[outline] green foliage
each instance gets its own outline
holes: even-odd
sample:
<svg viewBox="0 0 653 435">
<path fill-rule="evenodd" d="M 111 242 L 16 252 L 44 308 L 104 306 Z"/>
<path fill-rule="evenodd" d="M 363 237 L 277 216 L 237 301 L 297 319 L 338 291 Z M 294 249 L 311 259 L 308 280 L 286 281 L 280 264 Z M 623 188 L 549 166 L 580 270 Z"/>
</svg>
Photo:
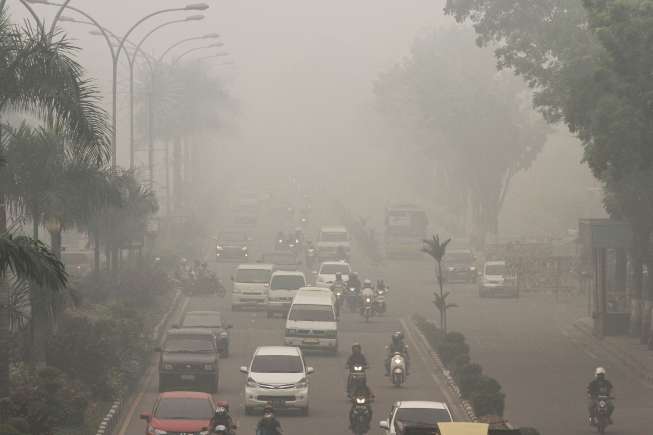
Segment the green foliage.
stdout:
<svg viewBox="0 0 653 435">
<path fill-rule="evenodd" d="M 505 395 L 501 390 L 501 386 L 495 379 L 485 376 L 481 376 L 476 383 L 474 391 L 470 393 L 470 400 L 474 409 L 475 414 L 478 416 L 492 415 L 503 416 L 505 405 Z"/>
<path fill-rule="evenodd" d="M 455 373 L 455 378 L 460 389 L 461 395 L 464 399 L 470 399 L 471 395 L 479 388 L 479 384 L 482 374 L 482 368 L 479 364 L 473 363 L 469 363 L 457 369 Z"/>
<path fill-rule="evenodd" d="M 422 252 L 426 253 L 434 259 L 437 263 L 441 263 L 446 253 L 446 246 L 450 243 L 451 239 L 447 239 L 446 241 L 441 242 L 438 234 L 433 235 L 431 239 L 424 239 L 423 241 L 424 245 L 422 249 Z"/>
<path fill-rule="evenodd" d="M 454 361 L 461 355 L 469 354 L 469 347 L 465 342 L 463 334 L 451 332 L 446 335 L 444 341 L 441 342 L 437 348 L 437 351 L 442 361 L 447 367 L 451 367 Z"/>
<path fill-rule="evenodd" d="M 55 368 L 47 367 L 35 373 L 27 373 L 13 385 L 8 406 L 5 412 L 12 417 L 22 419 L 27 423 L 29 433 L 33 435 L 50 435 L 55 427 L 71 424 L 82 424 L 84 417 L 84 413 L 88 403 L 88 395 L 80 384 L 69 378 Z M 12 426 L 19 427 L 20 423 L 13 423 Z"/>
</svg>

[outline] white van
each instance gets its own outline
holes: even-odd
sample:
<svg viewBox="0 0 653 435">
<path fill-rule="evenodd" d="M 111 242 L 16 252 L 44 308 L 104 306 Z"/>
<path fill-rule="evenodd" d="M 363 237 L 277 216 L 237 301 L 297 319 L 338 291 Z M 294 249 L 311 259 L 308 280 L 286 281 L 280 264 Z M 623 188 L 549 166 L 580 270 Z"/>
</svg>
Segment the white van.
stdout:
<svg viewBox="0 0 653 435">
<path fill-rule="evenodd" d="M 267 304 L 269 283 L 273 270 L 273 265 L 269 264 L 240 264 L 237 268 L 235 277 L 232 277 L 233 282 L 232 301 L 232 311 L 244 306 L 258 306 L 265 307 Z"/>
<path fill-rule="evenodd" d="M 278 270 L 273 273 L 270 281 L 270 285 L 268 294 L 267 317 L 269 318 L 273 317 L 275 313 L 287 314 L 292 303 L 293 298 L 299 289 L 306 286 L 306 279 L 304 273 L 297 271 L 292 271 Z"/>
<path fill-rule="evenodd" d="M 334 306 L 334 300 L 332 295 L 328 294 L 322 288 L 311 292 L 311 288 L 305 288 L 298 291 L 294 298 L 287 318 L 284 342 L 289 346 L 296 346 L 307 349 L 325 350 L 336 354 L 338 349 L 337 330 L 337 324 Z"/>
<path fill-rule="evenodd" d="M 347 230 L 344 226 L 325 226 L 320 229 L 319 237 L 316 245 L 318 257 L 322 261 L 330 259 L 337 259 L 338 250 L 340 247 L 348 258 L 350 254 L 351 248 L 350 236 Z"/>
</svg>

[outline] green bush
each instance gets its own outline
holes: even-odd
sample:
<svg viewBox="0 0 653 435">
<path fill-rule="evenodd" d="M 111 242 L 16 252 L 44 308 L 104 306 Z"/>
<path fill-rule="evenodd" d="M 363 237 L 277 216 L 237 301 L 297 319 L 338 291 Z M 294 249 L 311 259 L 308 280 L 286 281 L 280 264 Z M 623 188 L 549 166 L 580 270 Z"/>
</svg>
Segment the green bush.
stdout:
<svg viewBox="0 0 653 435">
<path fill-rule="evenodd" d="M 433 322 L 429 321 L 422 316 L 417 314 L 412 317 L 414 322 L 425 337 L 429 343 L 433 350 L 437 349 L 439 345 L 443 339 L 443 333 Z"/>
<path fill-rule="evenodd" d="M 25 425 L 28 432 L 33 435 L 50 435 L 54 428 L 66 425 L 83 423 L 85 411 L 88 405 L 88 394 L 80 383 L 69 378 L 57 368 L 47 367 L 29 376 L 25 376 L 20 383 L 13 383 L 7 413 L 11 418 L 11 426 L 19 433 L 18 428 L 24 430 Z"/>
<path fill-rule="evenodd" d="M 492 415 L 503 416 L 505 405 L 505 395 L 501 390 L 501 385 L 494 379 L 486 376 L 482 376 L 477 382 L 476 389 L 470 394 L 470 398 L 475 414 L 478 416 Z"/>
<path fill-rule="evenodd" d="M 460 355 L 455 358 L 452 364 L 452 371 L 455 378 L 461 370 L 471 363 L 471 359 L 470 354 L 466 353 Z"/>
<path fill-rule="evenodd" d="M 451 367 L 453 362 L 461 355 L 469 354 L 469 347 L 465 342 L 464 336 L 459 333 L 449 332 L 444 339 L 437 347 L 437 352 L 445 366 Z"/>
<path fill-rule="evenodd" d="M 478 389 L 479 383 L 482 377 L 482 368 L 479 364 L 471 363 L 459 369 L 456 374 L 456 380 L 460 390 L 461 396 L 465 399 L 470 399 L 471 395 Z"/>
</svg>

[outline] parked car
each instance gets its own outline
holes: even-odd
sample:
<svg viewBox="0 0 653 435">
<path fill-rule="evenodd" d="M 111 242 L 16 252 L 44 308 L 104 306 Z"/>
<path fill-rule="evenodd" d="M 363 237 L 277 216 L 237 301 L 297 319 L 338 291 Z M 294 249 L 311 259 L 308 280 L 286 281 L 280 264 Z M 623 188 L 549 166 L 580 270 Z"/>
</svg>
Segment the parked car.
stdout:
<svg viewBox="0 0 653 435">
<path fill-rule="evenodd" d="M 278 270 L 273 273 L 270 281 L 270 285 L 268 294 L 267 317 L 270 318 L 279 313 L 285 316 L 289 311 L 293 298 L 299 289 L 306 285 L 306 279 L 303 273 L 296 271 Z"/>
<path fill-rule="evenodd" d="M 482 279 L 479 285 L 479 297 L 506 297 L 519 298 L 519 289 L 517 283 L 516 277 L 512 276 L 508 273 L 505 261 L 489 261 L 484 264 L 482 275 Z"/>
<path fill-rule="evenodd" d="M 436 427 L 437 423 L 453 421 L 452 415 L 446 403 L 429 401 L 400 401 L 394 403 L 388 414 L 388 418 L 379 423 L 380 428 L 384 430 L 385 435 L 393 435 L 404 434 L 407 428 L 416 429 L 432 429 Z"/>
<path fill-rule="evenodd" d="M 230 324 L 225 325 L 222 320 L 220 312 L 214 311 L 188 311 L 183 317 L 181 323 L 181 328 L 200 328 L 210 330 L 214 336 L 217 350 L 221 358 L 227 358 L 229 354 L 229 346 L 230 342 L 229 331 L 233 326 Z"/>
<path fill-rule="evenodd" d="M 471 250 L 464 249 L 462 250 L 453 250 L 447 253 L 445 260 L 447 281 L 450 282 L 475 283 L 477 280 L 477 275 L 476 260 Z"/>
<path fill-rule="evenodd" d="M 261 256 L 259 261 L 262 263 L 272 264 L 275 270 L 291 271 L 295 271 L 299 269 L 302 263 L 294 252 L 290 251 L 280 251 L 274 252 L 265 253 Z"/>
<path fill-rule="evenodd" d="M 249 256 L 249 242 L 250 240 L 245 232 L 239 231 L 226 231 L 219 234 L 216 240 L 217 241 L 216 250 L 216 260 L 218 261 L 247 259 Z"/>
<path fill-rule="evenodd" d="M 210 393 L 217 393 L 219 381 L 219 358 L 213 332 L 206 328 L 180 328 L 169 330 L 163 346 L 160 350 L 159 371 L 159 392 L 173 390 L 205 390 Z"/>
<path fill-rule="evenodd" d="M 155 402 L 151 412 L 140 414 L 140 418 L 146 421 L 145 435 L 181 434 L 198 435 L 209 435 L 207 429 L 215 409 L 215 404 L 210 394 L 199 392 L 176 391 L 160 393 Z"/>
<path fill-rule="evenodd" d="M 241 367 L 240 371 L 248 376 L 245 388 L 245 412 L 248 416 L 256 409 L 261 409 L 270 402 L 274 409 L 299 409 L 304 416 L 309 414 L 309 375 L 314 372 L 313 367 L 306 367 L 302 352 L 299 348 L 288 346 L 264 346 L 256 349 L 249 365 Z"/>
</svg>

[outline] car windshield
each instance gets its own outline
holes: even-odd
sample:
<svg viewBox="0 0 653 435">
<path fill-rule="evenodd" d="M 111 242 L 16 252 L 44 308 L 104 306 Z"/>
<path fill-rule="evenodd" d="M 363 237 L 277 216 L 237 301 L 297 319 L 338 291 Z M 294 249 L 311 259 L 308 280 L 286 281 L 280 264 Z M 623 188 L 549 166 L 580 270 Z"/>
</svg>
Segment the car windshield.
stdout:
<svg viewBox="0 0 653 435">
<path fill-rule="evenodd" d="M 471 252 L 451 252 L 446 255 L 446 261 L 451 264 L 460 263 L 470 263 L 474 261 L 474 258 Z"/>
<path fill-rule="evenodd" d="M 505 274 L 506 268 L 504 264 L 490 264 L 492 265 L 487 265 L 485 269 L 485 274 L 488 275 L 497 275 L 501 276 Z"/>
<path fill-rule="evenodd" d="M 239 269 L 236 274 L 236 278 L 235 281 L 239 283 L 256 283 L 260 284 L 264 283 L 268 283 L 270 279 L 271 271 L 264 269 Z"/>
<path fill-rule="evenodd" d="M 300 357 L 296 355 L 256 355 L 252 363 L 251 372 L 258 373 L 301 373 L 304 371 L 302 361 Z"/>
<path fill-rule="evenodd" d="M 211 352 L 215 350 L 211 336 L 207 335 L 169 335 L 165 343 L 164 348 L 165 352 Z"/>
<path fill-rule="evenodd" d="M 247 238 L 246 234 L 242 233 L 234 232 L 230 232 L 228 233 L 222 233 L 219 238 L 220 241 L 227 242 L 242 242 L 247 240 Z"/>
<path fill-rule="evenodd" d="M 452 422 L 451 418 L 446 409 L 420 408 L 400 408 L 397 412 L 395 418 L 395 425 L 399 431 L 399 425 L 432 425 L 439 422 Z"/>
<path fill-rule="evenodd" d="M 303 276 L 297 275 L 279 275 L 273 277 L 270 286 L 270 290 L 278 290 L 282 289 L 287 290 L 296 290 L 305 286 L 305 281 Z"/>
<path fill-rule="evenodd" d="M 348 241 L 347 233 L 345 232 L 322 232 L 320 238 L 321 241 L 326 242 L 344 242 Z"/>
<path fill-rule="evenodd" d="M 274 253 L 272 254 L 267 254 L 263 255 L 262 259 L 264 263 L 267 263 L 279 265 L 296 265 L 298 261 L 296 257 L 292 254 Z"/>
<path fill-rule="evenodd" d="M 218 328 L 222 326 L 221 318 L 220 318 L 219 314 L 208 313 L 206 314 L 202 314 L 188 313 L 184 318 L 182 325 L 184 327 L 201 327 Z"/>
<path fill-rule="evenodd" d="M 204 398 L 166 398 L 161 399 L 158 404 L 154 413 L 154 417 L 158 419 L 169 420 L 210 420 L 213 414 L 213 407 L 210 401 Z"/>
<path fill-rule="evenodd" d="M 296 304 L 292 306 L 288 319 L 294 321 L 316 321 L 331 322 L 335 321 L 334 313 L 332 307 L 329 305 L 320 305 Z"/>
<path fill-rule="evenodd" d="M 350 274 L 350 269 L 348 264 L 323 264 L 320 270 L 320 274 L 331 274 L 335 275 L 336 273 L 340 273 L 346 275 Z"/>
</svg>

